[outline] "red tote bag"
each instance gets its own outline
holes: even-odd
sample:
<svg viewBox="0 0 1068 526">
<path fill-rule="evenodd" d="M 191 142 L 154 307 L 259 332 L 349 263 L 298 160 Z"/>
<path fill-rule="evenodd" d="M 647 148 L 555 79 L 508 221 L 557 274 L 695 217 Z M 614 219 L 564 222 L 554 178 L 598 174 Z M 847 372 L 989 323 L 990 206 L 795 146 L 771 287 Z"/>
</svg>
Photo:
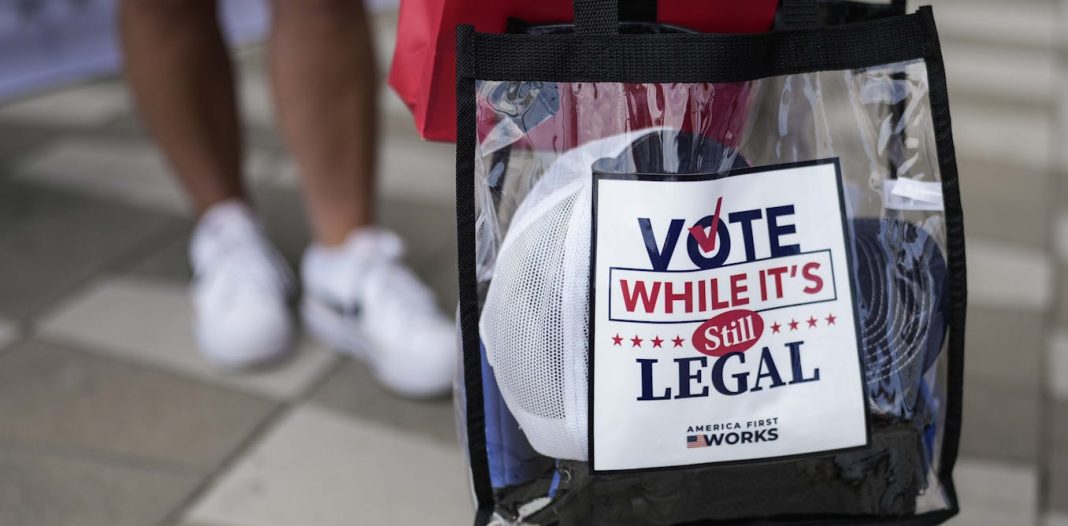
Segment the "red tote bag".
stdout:
<svg viewBox="0 0 1068 526">
<path fill-rule="evenodd" d="M 532 24 L 569 23 L 573 18 L 571 0 L 540 0 L 536 1 L 508 0 L 481 1 L 469 0 L 401 0 L 397 41 L 388 82 L 411 111 L 418 130 L 423 139 L 454 142 L 456 130 L 455 101 L 455 27 L 460 24 L 473 24 L 478 32 L 504 33 L 509 18 L 516 18 Z M 779 0 L 660 0 L 656 5 L 656 18 L 658 22 L 683 26 L 697 31 L 711 33 L 750 33 L 767 31 L 771 26 Z"/>
</svg>

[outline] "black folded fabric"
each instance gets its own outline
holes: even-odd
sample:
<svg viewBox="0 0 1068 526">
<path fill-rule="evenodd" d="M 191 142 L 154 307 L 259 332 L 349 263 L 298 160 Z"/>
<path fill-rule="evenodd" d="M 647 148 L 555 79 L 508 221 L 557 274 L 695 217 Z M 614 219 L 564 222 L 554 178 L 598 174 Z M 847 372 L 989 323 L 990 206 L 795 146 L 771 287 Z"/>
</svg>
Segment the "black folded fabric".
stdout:
<svg viewBox="0 0 1068 526">
<path fill-rule="evenodd" d="M 564 475 L 555 504 L 528 518 L 534 523 L 585 524 L 675 524 L 699 521 L 712 517 L 724 521 L 788 515 L 802 521 L 829 514 L 845 517 L 886 516 L 908 516 L 916 511 L 916 498 L 926 486 L 923 440 L 920 432 L 910 423 L 892 419 L 873 423 L 872 446 L 860 450 L 836 455 L 790 460 L 590 477 L 586 463 L 560 461 L 559 469 Z"/>
</svg>

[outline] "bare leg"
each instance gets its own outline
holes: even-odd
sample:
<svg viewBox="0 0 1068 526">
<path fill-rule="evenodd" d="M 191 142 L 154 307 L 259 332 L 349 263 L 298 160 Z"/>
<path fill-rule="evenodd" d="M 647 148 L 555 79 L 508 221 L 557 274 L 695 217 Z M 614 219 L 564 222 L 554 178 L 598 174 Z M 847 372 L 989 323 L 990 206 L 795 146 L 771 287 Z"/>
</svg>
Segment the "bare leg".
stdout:
<svg viewBox="0 0 1068 526">
<path fill-rule="evenodd" d="M 150 132 L 154 135 L 168 160 L 189 192 L 198 211 L 202 212 L 219 201 L 244 196 L 241 181 L 241 141 L 236 109 L 232 68 L 216 15 L 216 2 L 212 0 L 122 0 L 120 10 L 120 26 L 128 79 Z"/>
<path fill-rule="evenodd" d="M 371 34 L 361 0 L 273 0 L 274 20 L 269 45 L 272 84 L 282 130 L 297 161 L 305 189 L 307 207 L 316 240 L 325 245 L 341 244 L 353 229 L 370 224 L 373 220 L 374 176 L 376 161 L 376 71 Z"/>
</svg>

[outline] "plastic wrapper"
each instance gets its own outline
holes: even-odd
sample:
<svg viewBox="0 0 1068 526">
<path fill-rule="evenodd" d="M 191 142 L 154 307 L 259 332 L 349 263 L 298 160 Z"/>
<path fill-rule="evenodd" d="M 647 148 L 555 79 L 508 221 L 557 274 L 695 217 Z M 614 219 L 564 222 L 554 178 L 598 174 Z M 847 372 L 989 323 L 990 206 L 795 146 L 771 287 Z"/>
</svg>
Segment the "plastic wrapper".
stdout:
<svg viewBox="0 0 1068 526">
<path fill-rule="evenodd" d="M 477 386 L 479 397 L 467 392 L 459 416 L 471 445 L 474 488 L 487 484 L 490 497 L 480 496 L 481 520 L 501 524 L 671 524 L 704 521 L 856 522 L 914 518 L 934 524 L 955 513 L 957 505 L 950 475 L 959 434 L 959 333 L 963 331 L 963 253 L 955 172 L 940 79 L 932 86 L 930 57 L 850 67 L 828 68 L 725 82 L 637 82 L 471 79 L 471 161 L 460 144 L 460 187 L 461 243 L 461 267 L 470 271 L 467 318 L 461 304 L 465 374 L 462 390 Z"/>
</svg>

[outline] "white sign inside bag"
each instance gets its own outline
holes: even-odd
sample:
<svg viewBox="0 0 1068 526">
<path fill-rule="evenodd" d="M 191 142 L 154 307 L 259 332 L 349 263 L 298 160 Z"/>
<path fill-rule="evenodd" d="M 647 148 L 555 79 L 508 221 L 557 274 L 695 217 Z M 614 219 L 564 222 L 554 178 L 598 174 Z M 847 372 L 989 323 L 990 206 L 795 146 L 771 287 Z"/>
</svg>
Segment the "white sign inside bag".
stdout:
<svg viewBox="0 0 1068 526">
<path fill-rule="evenodd" d="M 789 457 L 862 447 L 869 443 L 866 400 L 860 358 L 839 167 L 836 159 L 739 171 L 723 176 L 687 176 L 683 178 L 597 174 L 594 193 L 591 310 L 591 460 L 595 471 L 614 471 Z"/>
</svg>

